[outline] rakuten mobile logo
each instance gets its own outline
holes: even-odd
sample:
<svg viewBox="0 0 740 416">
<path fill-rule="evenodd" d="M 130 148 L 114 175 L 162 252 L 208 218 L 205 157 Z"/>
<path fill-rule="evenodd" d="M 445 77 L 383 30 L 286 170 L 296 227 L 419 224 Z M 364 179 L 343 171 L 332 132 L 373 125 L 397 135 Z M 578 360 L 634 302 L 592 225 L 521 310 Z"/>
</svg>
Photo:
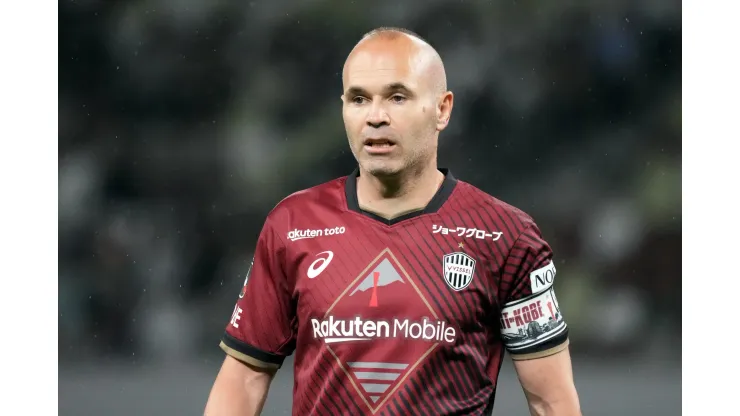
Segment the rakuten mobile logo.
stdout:
<svg viewBox="0 0 740 416">
<path fill-rule="evenodd" d="M 308 229 L 300 230 L 296 229 L 292 231 L 288 232 L 288 240 L 293 241 L 304 239 L 315 238 L 325 236 L 344 234 L 346 230 L 345 227 L 333 227 L 335 228 L 315 229 Z"/>
<path fill-rule="evenodd" d="M 385 248 L 352 280 L 321 317 L 310 317 L 310 334 L 336 358 L 349 379 L 346 384 L 351 384 L 363 398 L 369 414 L 377 414 L 387 401 L 407 379 L 408 374 L 416 370 L 435 348 L 456 343 L 458 329 L 432 308 L 426 297 L 390 249 Z"/>
<path fill-rule="evenodd" d="M 443 321 L 432 321 L 425 318 L 420 322 L 415 322 L 408 319 L 400 320 L 396 318 L 389 320 L 364 320 L 358 316 L 351 320 L 339 319 L 329 315 L 328 319 L 320 320 L 315 318 L 311 319 L 314 338 L 323 339 L 326 344 L 353 341 L 367 341 L 375 339 L 394 338 L 439 342 L 454 343 L 456 334 L 455 329 Z"/>
</svg>

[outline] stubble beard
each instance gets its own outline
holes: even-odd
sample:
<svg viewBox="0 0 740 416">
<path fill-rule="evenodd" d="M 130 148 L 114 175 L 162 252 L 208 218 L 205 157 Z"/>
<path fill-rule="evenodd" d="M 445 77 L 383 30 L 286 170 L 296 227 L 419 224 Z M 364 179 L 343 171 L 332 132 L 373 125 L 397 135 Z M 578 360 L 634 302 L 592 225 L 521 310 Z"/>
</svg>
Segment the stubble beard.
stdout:
<svg viewBox="0 0 740 416">
<path fill-rule="evenodd" d="M 436 161 L 437 146 L 431 143 L 424 146 L 413 148 L 402 148 L 403 152 L 401 155 L 393 157 L 383 156 L 372 156 L 364 153 L 364 145 L 360 143 L 355 147 L 353 146 L 355 157 L 362 170 L 375 177 L 382 180 L 389 180 L 400 179 L 404 176 L 408 175 L 415 176 L 419 174 L 434 160 Z M 433 140 L 436 129 L 432 128 L 429 131 L 422 133 L 421 137 L 416 138 L 417 143 L 422 143 Z"/>
</svg>

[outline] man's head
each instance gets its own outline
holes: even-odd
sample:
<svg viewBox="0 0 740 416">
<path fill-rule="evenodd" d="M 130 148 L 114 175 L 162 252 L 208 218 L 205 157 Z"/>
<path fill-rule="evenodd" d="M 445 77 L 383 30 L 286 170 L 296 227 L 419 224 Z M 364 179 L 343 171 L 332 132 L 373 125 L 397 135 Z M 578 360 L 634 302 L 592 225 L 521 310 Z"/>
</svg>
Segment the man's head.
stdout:
<svg viewBox="0 0 740 416">
<path fill-rule="evenodd" d="M 380 28 L 366 34 L 347 57 L 343 72 L 343 118 L 351 149 L 363 170 L 375 176 L 384 177 L 394 176 L 410 167 L 416 167 L 436 162 L 438 135 L 447 125 L 453 105 L 453 94 L 447 91 L 446 76 L 441 58 L 433 48 L 417 35 L 404 29 L 392 28 Z"/>
</svg>

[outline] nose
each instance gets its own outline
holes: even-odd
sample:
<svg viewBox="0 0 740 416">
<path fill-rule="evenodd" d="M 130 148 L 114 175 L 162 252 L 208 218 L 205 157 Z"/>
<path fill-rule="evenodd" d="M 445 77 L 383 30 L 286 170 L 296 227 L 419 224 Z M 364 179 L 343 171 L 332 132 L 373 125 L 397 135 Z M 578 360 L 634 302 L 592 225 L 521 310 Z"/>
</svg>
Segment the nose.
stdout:
<svg viewBox="0 0 740 416">
<path fill-rule="evenodd" d="M 390 120 L 388 115 L 383 105 L 382 104 L 382 100 L 374 100 L 369 109 L 366 120 L 367 124 L 372 127 L 377 128 L 390 124 Z"/>
</svg>

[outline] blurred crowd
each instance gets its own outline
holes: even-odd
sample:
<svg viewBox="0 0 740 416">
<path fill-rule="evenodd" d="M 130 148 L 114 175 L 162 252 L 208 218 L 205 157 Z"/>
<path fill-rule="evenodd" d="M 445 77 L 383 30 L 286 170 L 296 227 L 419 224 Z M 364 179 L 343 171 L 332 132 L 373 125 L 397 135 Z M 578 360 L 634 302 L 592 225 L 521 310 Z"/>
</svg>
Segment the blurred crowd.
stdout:
<svg viewBox="0 0 740 416">
<path fill-rule="evenodd" d="M 87 357 L 177 359 L 214 354 L 244 278 L 259 230 L 268 211 L 287 194 L 350 173 L 354 166 L 341 122 L 341 72 L 345 57 L 363 33 L 379 26 L 403 26 L 420 34 L 437 48 L 446 65 L 449 88 L 456 93 L 451 125 L 440 137 L 440 162 L 458 177 L 532 214 L 556 252 L 558 300 L 571 327 L 574 354 L 640 353 L 657 347 L 658 353 L 680 351 L 681 207 L 681 2 L 624 0 L 579 2 L 418 1 L 209 1 L 139 0 L 130 1 L 68 0 L 59 2 L 59 354 L 61 362 Z"/>
</svg>

